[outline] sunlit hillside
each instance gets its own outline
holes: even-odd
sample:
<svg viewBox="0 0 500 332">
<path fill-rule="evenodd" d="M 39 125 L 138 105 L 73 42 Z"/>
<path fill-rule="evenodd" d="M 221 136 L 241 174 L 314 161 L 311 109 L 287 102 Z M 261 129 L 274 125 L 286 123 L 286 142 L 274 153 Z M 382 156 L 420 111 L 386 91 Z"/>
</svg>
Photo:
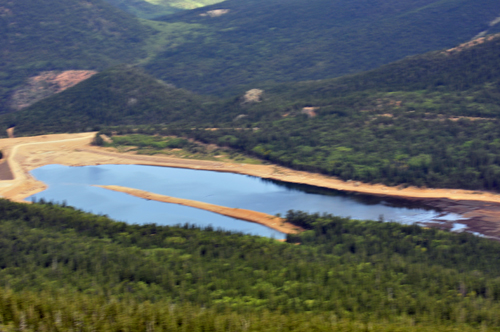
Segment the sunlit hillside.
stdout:
<svg viewBox="0 0 500 332">
<path fill-rule="evenodd" d="M 130 13 L 139 17 L 148 19 L 171 14 L 179 11 L 197 8 L 221 2 L 224 0 L 104 0 L 111 4 Z"/>
</svg>

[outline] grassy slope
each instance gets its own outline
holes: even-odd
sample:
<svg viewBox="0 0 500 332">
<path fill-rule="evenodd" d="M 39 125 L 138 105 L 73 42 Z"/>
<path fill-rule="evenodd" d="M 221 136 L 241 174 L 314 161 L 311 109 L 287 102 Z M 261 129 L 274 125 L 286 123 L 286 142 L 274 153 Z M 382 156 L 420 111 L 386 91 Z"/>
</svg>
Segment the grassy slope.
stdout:
<svg viewBox="0 0 500 332">
<path fill-rule="evenodd" d="M 183 10 L 192 9 L 214 4 L 224 0 L 104 0 L 112 5 L 117 7 L 139 17 L 149 19 L 175 13 Z"/>
</svg>

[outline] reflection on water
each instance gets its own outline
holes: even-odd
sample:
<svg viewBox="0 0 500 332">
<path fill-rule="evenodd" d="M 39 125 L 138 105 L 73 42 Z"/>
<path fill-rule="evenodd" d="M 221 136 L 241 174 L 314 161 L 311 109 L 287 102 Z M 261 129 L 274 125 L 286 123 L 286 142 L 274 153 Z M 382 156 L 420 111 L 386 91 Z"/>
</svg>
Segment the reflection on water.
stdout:
<svg viewBox="0 0 500 332">
<path fill-rule="evenodd" d="M 424 204 L 406 199 L 391 197 L 384 197 L 373 195 L 335 190 L 327 188 L 320 187 L 304 184 L 299 184 L 280 181 L 269 179 L 260 179 L 264 182 L 269 182 L 286 188 L 290 190 L 294 190 L 312 194 L 339 197 L 346 197 L 364 205 L 376 205 L 381 204 L 393 207 L 403 207 L 411 209 L 419 209 L 431 211 L 436 211 L 436 209 Z"/>
<path fill-rule="evenodd" d="M 406 223 L 425 222 L 444 217 L 450 220 L 458 220 L 461 216 L 454 214 L 445 214 L 402 200 L 387 199 L 374 196 L 353 194 L 305 185 L 300 185 L 262 179 L 244 175 L 218 172 L 138 165 L 109 165 L 74 167 L 55 165 L 48 165 L 32 171 L 33 176 L 49 185 L 47 190 L 33 196 L 59 202 L 65 201 L 69 204 L 78 208 L 96 213 L 106 214 L 115 219 L 133 223 L 146 223 L 155 222 L 159 224 L 170 225 L 189 222 L 201 226 L 210 225 L 226 229 L 279 238 L 284 238 L 283 234 L 257 224 L 237 220 L 194 208 L 140 199 L 129 195 L 90 186 L 94 185 L 117 185 L 139 189 L 170 196 L 200 201 L 223 206 L 253 210 L 274 215 L 278 213 L 284 215 L 289 209 L 325 213 L 360 219 L 378 219 L 381 215 L 385 220 Z"/>
</svg>

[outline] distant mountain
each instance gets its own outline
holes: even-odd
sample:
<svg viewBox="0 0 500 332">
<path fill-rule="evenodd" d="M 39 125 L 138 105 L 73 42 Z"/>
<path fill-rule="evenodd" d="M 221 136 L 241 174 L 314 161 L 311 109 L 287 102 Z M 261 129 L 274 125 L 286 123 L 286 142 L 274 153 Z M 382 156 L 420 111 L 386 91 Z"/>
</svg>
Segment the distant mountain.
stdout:
<svg viewBox="0 0 500 332">
<path fill-rule="evenodd" d="M 205 104 L 211 100 L 181 89 L 177 89 L 159 81 L 139 70 L 124 66 L 120 66 L 99 73 L 71 88 L 51 97 L 45 99 L 21 111 L 2 116 L 3 125 L 16 125 L 16 133 L 37 133 L 79 131 L 89 131 L 107 125 L 114 125 L 165 124 L 171 122 L 177 122 L 182 123 L 188 121 L 193 117 L 199 119 L 204 117 Z"/>
<path fill-rule="evenodd" d="M 0 101 L 0 111 L 5 110 L 7 93 L 25 81 L 27 77 L 36 75 L 43 71 L 75 69 L 94 69 L 101 70 L 111 65 L 135 61 L 135 59 L 146 54 L 143 50 L 144 40 L 152 33 L 151 29 L 144 26 L 134 17 L 100 0 L 46 0 L 42 1 L 30 0 L 18 0 L 14 1 L 0 1 Z"/>
<path fill-rule="evenodd" d="M 416 0 L 410 1 L 384 0 L 229 0 L 218 4 L 165 17 L 160 20 L 170 23 L 189 23 L 197 32 L 185 37 L 153 58 L 145 67 L 150 73 L 176 85 L 201 92 L 219 92 L 243 84 L 266 81 L 294 81 L 329 78 L 372 69 L 408 56 L 448 47 L 467 41 L 481 33 L 494 31 L 498 26 L 496 19 L 500 14 L 500 2 L 496 0 Z"/>
<path fill-rule="evenodd" d="M 182 10 L 193 9 L 221 2 L 224 0 L 195 0 L 197 1 L 189 0 L 104 0 L 112 5 L 139 17 L 149 19 L 178 12 Z"/>
</svg>

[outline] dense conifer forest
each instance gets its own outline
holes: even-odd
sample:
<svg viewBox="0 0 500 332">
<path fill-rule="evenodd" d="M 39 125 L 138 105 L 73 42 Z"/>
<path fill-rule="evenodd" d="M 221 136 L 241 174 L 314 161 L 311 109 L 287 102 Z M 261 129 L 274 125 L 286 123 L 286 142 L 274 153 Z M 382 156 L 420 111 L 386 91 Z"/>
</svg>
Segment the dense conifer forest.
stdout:
<svg viewBox="0 0 500 332">
<path fill-rule="evenodd" d="M 500 138 L 498 128 L 500 95 L 498 50 L 500 46 L 500 37 L 492 36 L 490 41 L 471 47 L 464 47 L 451 51 L 442 51 L 407 59 L 370 72 L 329 81 L 308 82 L 267 88 L 264 102 L 245 109 L 233 107 L 232 114 L 238 117 L 238 128 L 214 131 L 186 129 L 172 132 L 202 141 L 228 146 L 264 159 L 298 169 L 338 176 L 345 180 L 358 180 L 368 182 L 380 182 L 390 185 L 407 184 L 421 186 L 496 190 L 500 189 L 497 144 Z M 232 110 L 228 104 L 227 115 Z"/>
<path fill-rule="evenodd" d="M 220 93 L 233 89 L 237 85 L 268 81 L 275 82 L 311 80 L 336 77 L 371 69 L 413 55 L 453 46 L 471 39 L 481 32 L 491 32 L 490 24 L 500 13 L 500 3 L 491 0 L 457 1 L 416 0 L 409 1 L 387 0 L 317 0 L 313 1 L 293 0 L 285 1 L 249 0 L 227 0 L 222 3 L 165 17 L 158 20 L 170 23 L 199 24 L 210 32 L 198 34 L 193 38 L 159 53 L 144 66 L 152 74 L 174 84 L 194 91 Z M 225 9 L 230 11 L 220 17 L 200 16 L 207 10 Z"/>
<path fill-rule="evenodd" d="M 278 328 L 284 331 L 329 330 L 356 331 L 366 330 L 389 331 L 406 326 L 409 331 L 496 329 L 499 317 L 500 282 L 498 278 L 500 243 L 466 234 L 457 234 L 394 223 L 358 221 L 326 215 L 309 215 L 299 211 L 290 211 L 286 217 L 290 221 L 309 230 L 301 234 L 289 236 L 286 243 L 270 239 L 211 229 L 201 230 L 191 226 L 129 225 L 46 202 L 30 205 L 2 201 L 0 205 L 1 220 L 0 225 L 0 324 L 30 331 L 40 330 L 53 331 L 76 329 L 84 330 L 133 331 L 155 330 L 198 331 L 214 330 L 259 331 Z"/>
</svg>

